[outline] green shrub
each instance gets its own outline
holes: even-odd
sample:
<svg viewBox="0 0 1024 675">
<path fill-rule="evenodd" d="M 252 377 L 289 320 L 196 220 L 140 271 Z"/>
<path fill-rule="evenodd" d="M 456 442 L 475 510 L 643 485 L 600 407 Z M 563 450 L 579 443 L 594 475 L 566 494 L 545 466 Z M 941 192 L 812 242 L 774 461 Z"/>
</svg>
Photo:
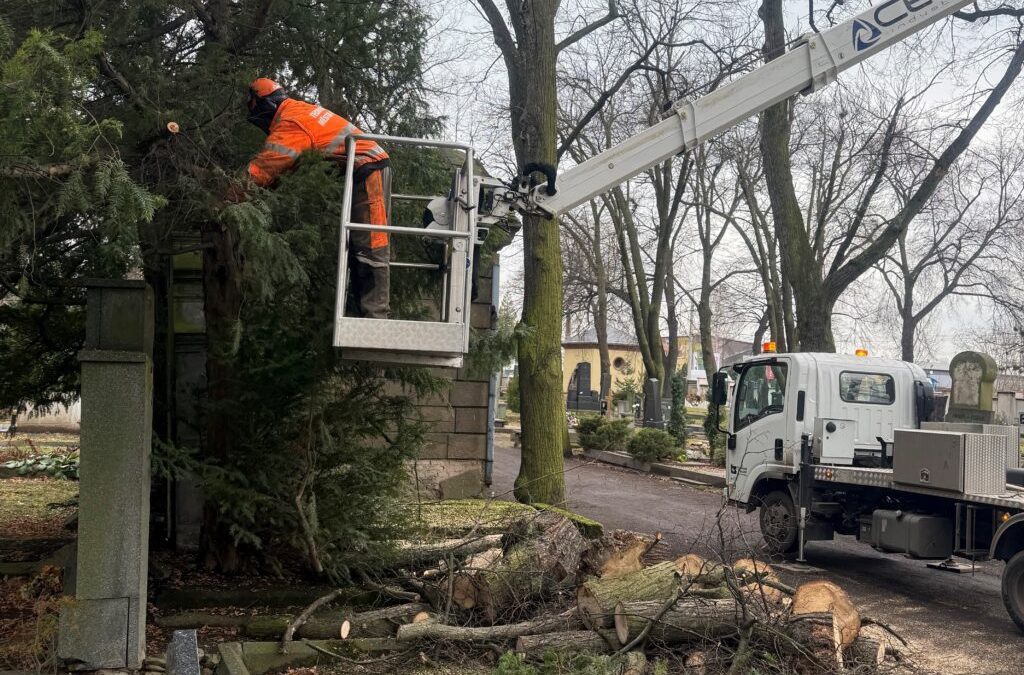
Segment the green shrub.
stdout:
<svg viewBox="0 0 1024 675">
<path fill-rule="evenodd" d="M 650 462 L 659 460 L 663 458 L 673 456 L 677 451 L 676 439 L 670 434 L 660 429 L 643 428 L 638 430 L 628 442 L 627 447 L 629 453 L 641 461 Z"/>
<path fill-rule="evenodd" d="M 590 445 L 584 445 L 587 449 L 622 452 L 626 450 L 627 444 L 633 432 L 630 419 L 621 419 L 603 423 L 588 438 Z"/>
<path fill-rule="evenodd" d="M 681 445 L 685 444 L 686 438 L 686 403 L 685 399 L 687 386 L 686 379 L 682 372 L 676 372 L 671 378 L 671 407 L 670 418 L 666 429 L 676 440 Z"/>
<path fill-rule="evenodd" d="M 607 418 L 601 416 L 589 415 L 584 416 L 580 416 L 575 427 L 578 435 L 580 446 L 586 449 L 594 449 L 594 433 L 603 425 L 607 423 Z"/>
</svg>

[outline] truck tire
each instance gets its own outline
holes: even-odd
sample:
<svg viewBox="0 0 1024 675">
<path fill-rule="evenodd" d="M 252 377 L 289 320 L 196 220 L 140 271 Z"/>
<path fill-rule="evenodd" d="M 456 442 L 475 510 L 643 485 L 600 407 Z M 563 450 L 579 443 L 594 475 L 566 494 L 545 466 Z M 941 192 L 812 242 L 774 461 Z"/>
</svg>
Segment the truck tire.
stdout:
<svg viewBox="0 0 1024 675">
<path fill-rule="evenodd" d="M 1009 615 L 1019 629 L 1024 633 L 1024 551 L 1019 551 L 1007 561 L 1001 577 L 1001 589 L 1003 601 Z"/>
<path fill-rule="evenodd" d="M 774 491 L 765 495 L 761 500 L 759 512 L 759 519 L 760 529 L 768 552 L 775 555 L 786 555 L 794 552 L 798 546 L 798 517 L 792 497 L 787 491 Z"/>
</svg>

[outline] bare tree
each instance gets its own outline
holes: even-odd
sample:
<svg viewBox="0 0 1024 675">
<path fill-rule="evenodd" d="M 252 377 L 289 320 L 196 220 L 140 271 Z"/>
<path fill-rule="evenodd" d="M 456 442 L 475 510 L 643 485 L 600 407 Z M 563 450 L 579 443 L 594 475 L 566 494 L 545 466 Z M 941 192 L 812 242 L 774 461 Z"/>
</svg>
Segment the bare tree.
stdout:
<svg viewBox="0 0 1024 675">
<path fill-rule="evenodd" d="M 841 294 L 855 281 L 883 259 L 915 217 L 922 212 L 946 176 L 994 112 L 1024 66 L 1024 48 L 1019 29 L 1004 34 L 1011 57 L 995 86 L 974 92 L 961 103 L 970 114 L 945 125 L 927 151 L 926 169 L 919 175 L 908 198 L 893 209 L 887 208 L 886 182 L 901 140 L 909 131 L 901 125 L 903 113 L 914 97 L 906 95 L 898 97 L 887 114 L 877 119 L 877 127 L 867 143 L 859 144 L 858 161 L 850 165 L 842 148 L 852 146 L 841 137 L 823 172 L 823 190 L 801 204 L 793 171 L 793 151 L 791 147 L 794 101 L 779 103 L 762 114 L 760 143 L 775 229 L 778 233 L 783 271 L 793 289 L 800 349 L 834 351 L 831 323 L 832 311 Z M 769 61 L 784 53 L 787 43 L 782 0 L 764 0 L 759 12 L 765 28 L 765 59 Z M 853 194 L 836 192 L 833 178 L 859 170 L 861 174 Z M 841 220 L 842 237 L 825 254 L 827 229 Z M 804 209 L 814 209 L 809 218 Z"/>
<path fill-rule="evenodd" d="M 900 236 L 895 248 L 877 265 L 900 316 L 900 344 L 903 361 L 914 361 L 916 340 L 921 323 L 950 296 L 984 297 L 997 303 L 1017 301 L 1002 294 L 999 287 L 993 287 L 994 276 L 1002 272 L 1002 259 L 1014 256 L 1022 242 L 1021 228 L 1024 217 L 1022 210 L 1024 157 L 1021 146 L 1004 139 L 990 151 L 983 150 L 960 162 L 926 209 Z"/>
</svg>

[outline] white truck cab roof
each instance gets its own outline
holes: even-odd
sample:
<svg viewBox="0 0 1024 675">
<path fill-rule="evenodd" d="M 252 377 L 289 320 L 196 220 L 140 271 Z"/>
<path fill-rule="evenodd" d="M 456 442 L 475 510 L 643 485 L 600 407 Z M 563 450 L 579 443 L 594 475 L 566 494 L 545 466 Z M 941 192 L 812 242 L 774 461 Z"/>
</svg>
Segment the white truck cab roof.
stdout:
<svg viewBox="0 0 1024 675">
<path fill-rule="evenodd" d="M 915 386 L 930 386 L 930 380 L 920 366 L 900 360 L 816 352 L 768 353 L 748 357 L 738 366 L 738 370 L 746 370 L 761 363 L 785 364 L 785 403 L 782 417 L 786 420 L 788 440 L 792 441 L 804 433 L 813 434 L 815 418 L 854 421 L 856 428 L 854 444 L 860 448 L 879 447 L 878 437 L 892 442 L 895 428 L 916 428 L 918 424 L 915 396 Z"/>
</svg>

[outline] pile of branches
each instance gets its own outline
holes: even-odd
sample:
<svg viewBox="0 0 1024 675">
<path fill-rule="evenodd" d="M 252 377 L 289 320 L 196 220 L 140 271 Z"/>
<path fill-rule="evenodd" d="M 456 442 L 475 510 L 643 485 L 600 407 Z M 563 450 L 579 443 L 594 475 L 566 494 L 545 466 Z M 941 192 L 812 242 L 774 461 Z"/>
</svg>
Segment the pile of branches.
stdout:
<svg viewBox="0 0 1024 675">
<path fill-rule="evenodd" d="M 285 627 L 282 648 L 295 638 L 375 638 L 374 649 L 417 651 L 436 643 L 458 643 L 498 651 L 513 649 L 528 660 L 541 659 L 550 651 L 620 655 L 627 673 L 645 673 L 647 649 L 669 650 L 687 665 L 688 672 L 725 671 L 730 673 L 767 672 L 874 672 L 886 661 L 887 644 L 860 631 L 866 623 L 843 590 L 828 581 L 814 581 L 792 588 L 781 582 L 770 565 L 747 557 L 725 565 L 692 554 L 646 566 L 643 559 L 662 538 L 618 531 L 589 541 L 572 520 L 554 512 L 543 512 L 510 528 L 505 534 L 463 538 L 434 544 L 403 546 L 393 578 L 384 583 L 363 580 L 399 604 L 355 615 L 310 618 L 337 595 L 323 597 Z"/>
</svg>

